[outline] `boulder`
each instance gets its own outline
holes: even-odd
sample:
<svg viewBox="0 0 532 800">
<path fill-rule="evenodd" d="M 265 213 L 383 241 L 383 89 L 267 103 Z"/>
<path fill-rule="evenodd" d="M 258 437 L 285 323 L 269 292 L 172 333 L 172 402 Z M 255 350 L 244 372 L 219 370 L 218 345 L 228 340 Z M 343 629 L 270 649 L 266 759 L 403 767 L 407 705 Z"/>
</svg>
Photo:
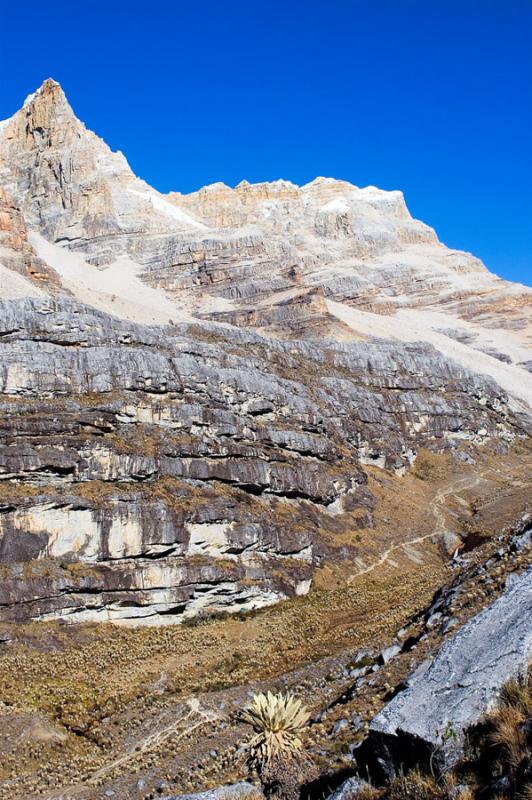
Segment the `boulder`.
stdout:
<svg viewBox="0 0 532 800">
<path fill-rule="evenodd" d="M 465 734 L 497 700 L 500 689 L 509 679 L 525 671 L 532 656 L 532 568 L 513 581 L 503 595 L 467 623 L 444 644 L 432 662 L 422 664 L 410 678 L 406 689 L 394 697 L 372 721 L 365 749 L 371 756 L 374 777 L 376 769 L 384 778 L 392 777 L 402 768 L 424 761 L 443 770 L 453 765 L 461 753 Z"/>
<path fill-rule="evenodd" d="M 357 777 L 351 777 L 342 783 L 332 794 L 328 796 L 327 800 L 355 800 L 355 799 L 361 791 L 369 785 L 366 781 Z"/>
<path fill-rule="evenodd" d="M 264 800 L 264 795 L 257 787 L 247 782 L 241 782 L 241 783 L 220 787 L 203 792 L 183 795 L 176 795 L 164 798 L 161 800 Z"/>
</svg>

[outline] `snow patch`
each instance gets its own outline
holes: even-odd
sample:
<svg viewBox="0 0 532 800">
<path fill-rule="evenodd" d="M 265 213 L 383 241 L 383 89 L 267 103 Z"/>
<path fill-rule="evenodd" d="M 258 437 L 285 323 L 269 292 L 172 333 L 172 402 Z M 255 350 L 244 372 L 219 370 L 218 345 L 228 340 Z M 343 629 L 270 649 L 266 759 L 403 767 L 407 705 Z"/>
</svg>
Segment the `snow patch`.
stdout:
<svg viewBox="0 0 532 800">
<path fill-rule="evenodd" d="M 196 220 L 187 214 L 182 210 L 169 202 L 162 197 L 156 194 L 146 193 L 137 190 L 129 189 L 130 193 L 140 197 L 147 202 L 149 202 L 155 210 L 160 212 L 183 224 L 204 230 L 209 229 L 206 225 Z"/>
<path fill-rule="evenodd" d="M 4 300 L 9 300 L 27 297 L 33 297 L 44 296 L 44 292 L 25 277 L 11 270 L 0 263 L 0 298 Z"/>
<path fill-rule="evenodd" d="M 516 365 L 504 363 L 490 356 L 446 336 L 435 329 L 435 313 L 411 308 L 400 309 L 394 316 L 388 316 L 362 311 L 328 299 L 327 306 L 330 313 L 359 333 L 372 337 L 411 342 L 422 341 L 430 344 L 447 358 L 475 373 L 489 376 L 505 391 L 525 404 L 524 409 L 529 408 L 530 400 L 532 396 L 532 375 Z M 443 327 L 443 319 L 448 319 L 447 326 L 462 327 L 463 321 L 449 315 L 437 314 L 438 328 Z"/>
<path fill-rule="evenodd" d="M 226 190 L 230 190 L 232 191 L 228 185 L 220 181 L 201 187 L 198 191 L 198 193 L 216 193 L 220 191 Z M 196 194 L 196 192 L 191 192 L 187 194 Z M 177 192 L 174 194 L 182 194 Z M 187 196 L 186 194 L 181 196 Z"/>
<path fill-rule="evenodd" d="M 246 180 L 241 181 L 235 188 L 235 191 L 244 188 L 244 189 L 249 187 L 253 190 L 261 189 L 265 187 L 272 191 L 294 190 L 299 188 L 298 185 L 284 179 L 278 179 L 270 182 L 266 181 L 254 183 L 250 183 Z"/>
<path fill-rule="evenodd" d="M 80 256 L 49 242 L 38 233 L 30 232 L 29 239 L 38 254 L 60 275 L 64 287 L 71 291 L 77 300 L 120 318 L 147 324 L 166 324 L 170 321 L 178 322 L 189 321 L 194 319 L 188 307 L 174 302 L 161 290 L 150 287 L 141 278 L 142 267 L 126 256 L 120 258 L 105 268 L 100 269 L 88 263 Z"/>
<path fill-rule="evenodd" d="M 309 187 L 313 187 L 325 184 L 326 185 L 332 185 L 341 183 L 345 183 L 336 178 L 319 176 L 314 179 L 302 187 L 304 189 Z"/>
<path fill-rule="evenodd" d="M 375 197 L 393 199 L 403 199 L 403 192 L 399 190 L 383 190 L 371 185 L 365 187 L 359 188 L 357 193 L 358 195 L 367 196 L 373 200 Z"/>
<path fill-rule="evenodd" d="M 34 92 L 29 94 L 26 98 L 23 104 L 22 108 L 27 108 L 33 101 L 37 96 L 39 91 L 40 90 L 38 90 Z"/>
<path fill-rule="evenodd" d="M 331 213 L 344 214 L 349 212 L 350 208 L 345 199 L 339 197 L 332 200 L 320 207 L 319 211 L 325 213 Z"/>
</svg>

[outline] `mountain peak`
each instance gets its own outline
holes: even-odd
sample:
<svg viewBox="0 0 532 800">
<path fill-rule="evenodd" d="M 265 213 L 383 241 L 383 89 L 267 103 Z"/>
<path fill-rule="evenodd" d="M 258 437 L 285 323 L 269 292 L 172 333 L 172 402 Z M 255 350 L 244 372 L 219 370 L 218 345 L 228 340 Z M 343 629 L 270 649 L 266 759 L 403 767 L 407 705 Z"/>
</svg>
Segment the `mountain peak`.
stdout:
<svg viewBox="0 0 532 800">
<path fill-rule="evenodd" d="M 6 129 L 11 123 L 24 117 L 36 107 L 55 107 L 62 106 L 65 110 L 69 110 L 73 114 L 60 84 L 52 78 L 47 78 L 36 90 L 27 96 L 21 108 L 10 117 L 0 122 L 0 130 Z"/>
<path fill-rule="evenodd" d="M 28 109 L 33 108 L 36 104 L 48 106 L 63 106 L 70 109 L 67 99 L 61 86 L 58 82 L 51 78 L 47 78 L 35 91 L 27 96 L 23 104 L 22 109 Z"/>
<path fill-rule="evenodd" d="M 50 77 L 45 79 L 39 88 L 36 90 L 36 94 L 41 93 L 47 91 L 53 91 L 58 89 L 62 89 L 60 83 Z"/>
</svg>

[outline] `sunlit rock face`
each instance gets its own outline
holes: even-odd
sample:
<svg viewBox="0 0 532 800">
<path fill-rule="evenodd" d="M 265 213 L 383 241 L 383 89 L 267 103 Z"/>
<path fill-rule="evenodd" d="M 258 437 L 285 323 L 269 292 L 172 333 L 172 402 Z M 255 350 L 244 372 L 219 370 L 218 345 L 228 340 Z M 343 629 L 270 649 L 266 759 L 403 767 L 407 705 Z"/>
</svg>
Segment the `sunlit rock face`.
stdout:
<svg viewBox="0 0 532 800">
<path fill-rule="evenodd" d="M 110 620 L 126 624 L 173 623 L 202 612 L 256 608 L 309 591 L 315 571 L 330 555 L 329 542 L 347 532 L 371 528 L 376 500 L 367 487 L 367 465 L 401 475 L 411 467 L 420 448 L 453 452 L 458 446 L 505 448 L 528 434 L 532 391 L 530 343 L 530 290 L 497 279 L 473 256 L 445 248 L 432 229 L 410 217 L 402 194 L 320 177 L 302 188 L 286 181 L 229 187 L 217 183 L 194 193 L 162 195 L 134 176 L 121 153 L 114 153 L 76 118 L 59 85 L 49 79 L 0 130 L 0 556 L 5 574 L 0 586 L 0 619 L 61 617 L 74 621 Z M 356 547 L 337 548 L 335 558 L 355 558 Z"/>
<path fill-rule="evenodd" d="M 127 237 L 130 233 L 165 231 L 201 227 L 166 203 L 160 195 L 134 176 L 122 154 L 112 152 L 106 144 L 86 128 L 75 116 L 58 83 L 48 79 L 38 91 L 27 99 L 22 109 L 2 126 L 0 161 L 1 182 L 10 194 L 19 201 L 28 225 L 40 230 L 49 240 L 86 246 L 93 237 L 100 238 L 101 258 L 107 252 L 106 237 Z"/>
<path fill-rule="evenodd" d="M 18 207 L 5 191 L 0 189 L 0 280 L 1 294 L 3 298 L 12 298 L 30 295 L 39 295 L 41 288 L 53 292 L 54 288 L 59 288 L 59 276 L 38 256 L 28 240 L 28 233 L 24 218 Z"/>
<path fill-rule="evenodd" d="M 425 758 L 438 769 L 449 771 L 463 755 L 465 736 L 495 704 L 504 685 L 510 680 L 526 674 L 532 655 L 532 569 L 519 576 L 514 576 L 503 595 L 467 623 L 444 644 L 434 659 L 423 662 L 409 678 L 405 690 L 398 693 L 373 720 L 370 727 L 370 737 L 366 746 L 373 754 L 378 777 L 383 770 L 385 775 L 396 776 L 412 763 L 418 764 Z M 441 731 L 446 727 L 454 733 L 442 741 Z"/>
</svg>

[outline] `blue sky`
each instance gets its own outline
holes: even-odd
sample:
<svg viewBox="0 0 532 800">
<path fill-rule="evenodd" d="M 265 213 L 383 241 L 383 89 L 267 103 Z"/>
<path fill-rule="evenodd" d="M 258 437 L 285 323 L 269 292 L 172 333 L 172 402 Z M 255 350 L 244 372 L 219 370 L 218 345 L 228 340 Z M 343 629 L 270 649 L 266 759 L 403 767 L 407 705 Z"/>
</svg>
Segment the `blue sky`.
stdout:
<svg viewBox="0 0 532 800">
<path fill-rule="evenodd" d="M 0 0 L 0 119 L 11 115 L 46 76 L 59 80 L 79 117 L 114 148 L 123 150 L 135 172 L 160 190 L 190 191 L 219 179 L 232 186 L 244 179 L 255 181 L 285 178 L 301 184 L 320 174 L 346 179 L 360 186 L 371 184 L 387 189 L 403 189 L 411 213 L 433 226 L 447 245 L 472 251 L 499 275 L 532 285 L 532 0 L 364 0 L 247 0 L 47 0 Z"/>
</svg>

